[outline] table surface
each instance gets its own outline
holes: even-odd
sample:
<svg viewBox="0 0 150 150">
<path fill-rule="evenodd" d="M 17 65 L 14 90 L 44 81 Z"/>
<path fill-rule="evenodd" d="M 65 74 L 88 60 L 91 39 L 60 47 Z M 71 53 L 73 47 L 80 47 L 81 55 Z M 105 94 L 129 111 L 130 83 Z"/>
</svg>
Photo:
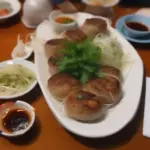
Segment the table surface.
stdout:
<svg viewBox="0 0 150 150">
<path fill-rule="evenodd" d="M 14 139 L 7 139 L 3 137 L 0 137 L 0 150 L 41 150 L 45 149 L 54 150 L 96 150 L 96 149 L 101 150 L 107 149 L 126 150 L 132 149 L 133 150 L 141 150 L 142 148 L 146 150 L 150 149 L 150 140 L 142 136 L 142 132 L 143 116 L 143 110 L 144 94 L 142 95 L 141 104 L 139 109 L 135 117 L 130 124 L 126 126 L 123 130 L 116 134 L 112 136 L 106 138 L 100 139 L 88 139 L 82 138 L 72 134 L 67 131 L 58 123 L 49 109 L 47 103 L 46 105 L 45 99 L 41 92 L 39 87 L 36 87 L 31 93 L 20 99 L 22 99 L 30 103 L 35 107 L 36 111 L 37 119 L 33 129 L 27 134 L 21 137 Z M 0 61 L 11 59 L 10 55 L 12 50 L 16 44 L 17 36 L 20 33 L 23 38 L 29 33 L 33 31 L 32 29 L 28 29 L 20 22 L 14 22 L 13 24 L 9 24 L 4 26 L 0 26 L 0 42 L 1 46 Z M 150 46 L 145 46 L 141 48 L 136 44 L 136 49 L 143 60 L 145 65 L 146 75 L 149 76 L 150 74 L 150 65 L 149 61 L 150 55 Z M 126 14 L 135 12 L 138 8 L 130 8 L 118 6 L 115 9 L 116 17 L 114 21 L 118 18 Z M 33 60 L 33 57 L 30 59 Z"/>
</svg>

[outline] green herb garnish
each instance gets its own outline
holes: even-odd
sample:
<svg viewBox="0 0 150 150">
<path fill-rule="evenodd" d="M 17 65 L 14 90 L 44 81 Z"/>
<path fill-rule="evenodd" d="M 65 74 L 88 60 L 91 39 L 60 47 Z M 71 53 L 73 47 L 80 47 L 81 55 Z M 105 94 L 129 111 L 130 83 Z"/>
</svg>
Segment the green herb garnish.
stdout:
<svg viewBox="0 0 150 150">
<path fill-rule="evenodd" d="M 99 71 L 99 67 L 101 55 L 101 49 L 93 44 L 91 40 L 87 39 L 81 43 L 76 43 L 70 42 L 66 44 L 66 48 L 62 50 L 64 57 L 56 61 L 57 66 L 58 65 L 60 73 L 61 72 L 67 72 L 71 74 L 81 81 L 83 84 L 87 82 L 90 78 L 97 76 L 97 72 Z"/>
<path fill-rule="evenodd" d="M 67 21 L 67 18 L 64 22 L 64 24 L 68 24 L 74 22 L 73 20 L 69 19 Z"/>
</svg>

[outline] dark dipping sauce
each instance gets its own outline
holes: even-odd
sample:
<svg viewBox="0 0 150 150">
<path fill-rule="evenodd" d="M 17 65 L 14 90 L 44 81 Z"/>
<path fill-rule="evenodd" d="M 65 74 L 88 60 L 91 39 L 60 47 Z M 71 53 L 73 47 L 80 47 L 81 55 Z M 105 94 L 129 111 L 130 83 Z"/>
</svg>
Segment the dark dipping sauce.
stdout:
<svg viewBox="0 0 150 150">
<path fill-rule="evenodd" d="M 29 114 L 26 110 L 22 109 L 15 108 L 17 109 L 13 109 L 7 112 L 3 117 L 3 126 L 6 131 L 10 133 L 25 129 L 29 126 L 30 122 L 31 119 Z"/>
<path fill-rule="evenodd" d="M 149 31 L 149 28 L 145 25 L 141 23 L 137 22 L 127 22 L 126 25 L 130 28 L 137 31 Z"/>
</svg>

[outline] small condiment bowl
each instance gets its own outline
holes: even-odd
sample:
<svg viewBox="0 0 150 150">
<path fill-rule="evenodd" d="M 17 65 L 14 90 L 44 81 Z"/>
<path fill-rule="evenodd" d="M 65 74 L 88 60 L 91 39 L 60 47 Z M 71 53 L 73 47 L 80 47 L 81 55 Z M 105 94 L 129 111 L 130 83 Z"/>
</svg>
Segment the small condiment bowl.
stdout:
<svg viewBox="0 0 150 150">
<path fill-rule="evenodd" d="M 57 11 L 52 11 L 49 16 L 49 20 L 52 24 L 54 29 L 57 33 L 60 33 L 64 31 L 69 30 L 76 29 L 78 26 L 78 24 L 77 24 L 75 16 L 72 14 L 66 14 L 59 10 L 55 10 Z M 65 24 L 56 22 L 56 18 L 58 17 L 68 17 L 74 20 L 75 21 L 67 24 Z"/>
<path fill-rule="evenodd" d="M 125 20 L 124 22 L 124 26 L 126 30 L 126 34 L 130 37 L 135 38 L 142 38 L 147 36 L 150 35 L 150 17 L 145 16 L 141 15 L 134 14 L 132 15 L 128 15 Z M 132 22 L 141 24 L 146 27 L 147 27 L 148 31 L 141 31 L 135 30 L 131 28 L 126 24 L 130 22 Z"/>
<path fill-rule="evenodd" d="M 1 135 L 8 137 L 17 137 L 23 135 L 28 131 L 30 130 L 33 125 L 35 121 L 35 112 L 33 107 L 29 104 L 25 102 L 21 101 L 17 100 L 19 101 L 13 102 L 9 102 L 5 103 L 2 105 L 0 105 L 0 129 Z M 17 109 L 22 109 L 24 110 L 29 114 L 30 118 L 30 122 L 28 126 L 24 129 L 18 130 L 20 131 L 13 132 L 11 133 L 6 130 L 3 125 L 3 119 L 6 114 L 7 113 L 12 110 L 15 109 L 19 108 Z"/>
<path fill-rule="evenodd" d="M 2 3 L 6 3 L 6 9 L 10 10 L 11 9 L 10 13 L 9 14 L 4 16 L 0 16 L 0 23 L 6 22 L 5 21 L 9 18 L 15 16 L 21 9 L 21 5 L 19 1 L 17 0 L 1 0 L 0 2 Z"/>
</svg>

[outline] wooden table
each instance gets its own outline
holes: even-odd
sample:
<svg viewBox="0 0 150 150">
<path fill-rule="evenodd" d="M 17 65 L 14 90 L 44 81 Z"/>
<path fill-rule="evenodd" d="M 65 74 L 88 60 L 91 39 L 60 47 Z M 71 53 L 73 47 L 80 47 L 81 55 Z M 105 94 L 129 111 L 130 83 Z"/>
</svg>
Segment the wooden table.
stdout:
<svg viewBox="0 0 150 150">
<path fill-rule="evenodd" d="M 25 136 L 14 139 L 7 139 L 3 137 L 0 137 L 0 150 L 59 150 L 97 150 L 95 149 L 102 150 L 106 149 L 127 150 L 140 150 L 142 149 L 146 150 L 150 149 L 150 140 L 142 136 L 143 105 L 144 101 L 144 87 L 143 89 L 143 93 L 139 110 L 132 122 L 121 131 L 115 135 L 106 138 L 100 139 L 94 139 L 96 140 L 82 138 L 72 134 L 66 131 L 56 120 L 49 109 L 41 92 L 38 86 L 37 88 L 28 95 L 22 99 L 30 103 L 34 106 L 36 110 L 37 120 L 35 125 L 33 129 L 27 134 Z M 29 33 L 34 31 L 26 28 L 21 22 L 15 22 L 17 23 L 4 26 L 0 27 L 0 47 L 1 45 L 0 62 L 11 58 L 10 56 L 11 52 L 14 47 L 16 43 L 18 32 L 24 37 Z M 148 46 L 142 48 L 136 48 L 139 54 L 143 60 L 145 65 L 146 73 L 147 76 L 150 75 L 150 65 L 149 61 L 150 55 L 150 47 Z M 136 8 L 125 8 L 118 6 L 115 9 L 116 15 L 116 19 L 122 16 L 136 11 Z"/>
</svg>

